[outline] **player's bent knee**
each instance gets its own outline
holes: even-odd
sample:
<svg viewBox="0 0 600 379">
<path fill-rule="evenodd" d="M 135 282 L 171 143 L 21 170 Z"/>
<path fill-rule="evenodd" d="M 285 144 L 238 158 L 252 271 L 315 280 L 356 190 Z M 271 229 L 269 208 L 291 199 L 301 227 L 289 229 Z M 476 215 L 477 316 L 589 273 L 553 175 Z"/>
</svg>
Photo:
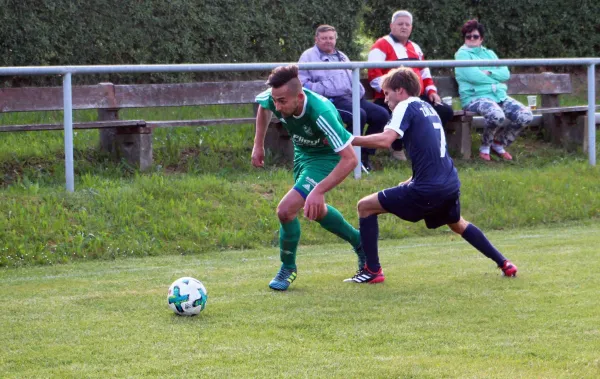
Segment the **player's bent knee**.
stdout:
<svg viewBox="0 0 600 379">
<path fill-rule="evenodd" d="M 466 229 L 468 227 L 469 223 L 461 217 L 459 221 L 455 223 L 449 224 L 448 225 L 449 228 L 454 232 L 460 235 L 462 235 Z"/>
<path fill-rule="evenodd" d="M 292 221 L 296 216 L 297 212 L 293 210 L 288 207 L 283 206 L 279 206 L 277 209 L 277 215 L 280 221 L 280 222 L 285 223 Z"/>
<path fill-rule="evenodd" d="M 357 203 L 357 209 L 359 217 L 363 218 L 371 216 L 373 214 L 377 213 L 376 211 L 376 207 L 373 206 L 371 197 L 367 197 L 362 199 Z"/>
<path fill-rule="evenodd" d="M 499 117 L 495 118 L 491 118 L 486 120 L 486 125 L 491 128 L 496 128 L 500 126 L 505 122 L 505 118 L 503 117 Z"/>
</svg>

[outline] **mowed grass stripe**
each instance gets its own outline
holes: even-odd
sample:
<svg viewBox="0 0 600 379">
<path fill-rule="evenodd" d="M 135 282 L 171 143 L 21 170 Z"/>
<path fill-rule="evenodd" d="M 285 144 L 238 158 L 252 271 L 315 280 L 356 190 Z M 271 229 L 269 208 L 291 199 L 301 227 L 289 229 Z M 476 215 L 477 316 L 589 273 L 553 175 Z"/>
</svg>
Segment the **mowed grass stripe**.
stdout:
<svg viewBox="0 0 600 379">
<path fill-rule="evenodd" d="M 561 227 L 487 232 L 489 238 L 521 268 L 517 279 L 502 278 L 493 263 L 451 234 L 381 242 L 381 257 L 387 281 L 380 285 L 356 285 L 340 282 L 355 271 L 355 258 L 346 244 L 302 246 L 299 251 L 299 276 L 287 293 L 272 292 L 266 287 L 279 265 L 276 249 L 210 252 L 200 256 L 170 256 L 86 262 L 56 266 L 0 270 L 1 333 L 0 377 L 180 377 L 184 375 L 203 377 L 422 377 L 597 377 L 600 373 L 598 350 L 600 343 L 600 305 L 597 299 L 600 263 L 596 247 L 600 241 L 599 225 L 568 225 Z M 188 275 L 201 279 L 210 293 L 207 309 L 197 318 L 176 317 L 165 304 L 168 285 L 178 277 Z"/>
</svg>

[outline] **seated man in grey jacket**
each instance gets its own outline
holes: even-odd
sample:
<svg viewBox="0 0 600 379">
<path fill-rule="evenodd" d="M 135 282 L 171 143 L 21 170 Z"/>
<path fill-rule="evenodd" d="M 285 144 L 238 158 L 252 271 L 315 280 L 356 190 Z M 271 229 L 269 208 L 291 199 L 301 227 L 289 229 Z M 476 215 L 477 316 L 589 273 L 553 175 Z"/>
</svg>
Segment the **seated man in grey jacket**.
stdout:
<svg viewBox="0 0 600 379">
<path fill-rule="evenodd" d="M 310 90 L 330 99 L 338 110 L 342 119 L 350 133 L 353 127 L 352 104 L 352 91 L 351 70 L 334 69 L 332 70 L 299 70 L 299 77 L 304 87 Z M 299 63 L 316 62 L 349 62 L 348 57 L 340 51 L 336 50 L 337 33 L 334 27 L 329 25 L 321 25 L 316 29 L 315 40 L 315 46 L 305 51 L 299 59 Z M 368 124 L 366 135 L 382 132 L 389 119 L 389 113 L 382 107 L 363 99 L 365 90 L 361 83 L 360 88 L 360 130 L 363 131 L 366 124 Z M 374 154 L 375 149 L 362 148 L 361 153 L 363 166 L 368 170 L 372 169 L 368 156 Z"/>
</svg>

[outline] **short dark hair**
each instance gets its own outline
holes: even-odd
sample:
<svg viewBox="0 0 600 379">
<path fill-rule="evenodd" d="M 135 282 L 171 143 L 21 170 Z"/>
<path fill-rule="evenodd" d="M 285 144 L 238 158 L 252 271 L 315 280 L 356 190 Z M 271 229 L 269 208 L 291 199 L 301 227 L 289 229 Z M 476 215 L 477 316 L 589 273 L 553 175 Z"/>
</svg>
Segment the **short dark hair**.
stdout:
<svg viewBox="0 0 600 379">
<path fill-rule="evenodd" d="M 335 32 L 337 39 L 337 33 L 335 27 L 325 24 L 323 25 L 318 26 L 315 32 L 315 37 L 317 37 L 319 33 L 322 33 L 331 31 Z"/>
<path fill-rule="evenodd" d="M 293 64 L 286 66 L 280 66 L 273 69 L 268 78 L 266 84 L 270 87 L 275 88 L 279 88 L 286 84 L 293 79 L 298 79 L 298 65 Z"/>
<path fill-rule="evenodd" d="M 463 38 L 467 35 L 466 34 L 470 33 L 475 30 L 478 30 L 481 37 L 482 38 L 484 37 L 485 31 L 485 27 L 475 19 L 473 19 L 468 21 L 462 26 L 461 31 Z"/>
<path fill-rule="evenodd" d="M 390 71 L 385 75 L 383 77 L 381 84 L 381 89 L 387 88 L 394 90 L 404 88 L 409 96 L 419 96 L 421 92 L 421 86 L 419 78 L 412 68 L 402 67 L 397 68 Z"/>
</svg>

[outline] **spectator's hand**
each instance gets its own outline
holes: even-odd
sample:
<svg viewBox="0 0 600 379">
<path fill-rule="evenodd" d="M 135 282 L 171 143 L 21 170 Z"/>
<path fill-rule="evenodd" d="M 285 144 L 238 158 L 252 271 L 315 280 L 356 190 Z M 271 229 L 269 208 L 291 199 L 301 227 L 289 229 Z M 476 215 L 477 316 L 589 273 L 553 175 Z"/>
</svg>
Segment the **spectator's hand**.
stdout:
<svg viewBox="0 0 600 379">
<path fill-rule="evenodd" d="M 254 167 L 262 167 L 264 166 L 264 162 L 265 152 L 264 147 L 260 147 L 254 146 L 252 151 L 251 162 Z"/>
<path fill-rule="evenodd" d="M 429 100 L 433 103 L 440 104 L 441 104 L 441 99 L 439 95 L 435 92 L 433 92 L 428 95 Z"/>
<path fill-rule="evenodd" d="M 320 215 L 324 212 L 325 208 L 324 194 L 323 194 L 318 191 L 313 190 L 307 197 L 305 202 L 304 209 L 304 216 L 310 220 L 313 221 L 318 219 Z"/>
</svg>

